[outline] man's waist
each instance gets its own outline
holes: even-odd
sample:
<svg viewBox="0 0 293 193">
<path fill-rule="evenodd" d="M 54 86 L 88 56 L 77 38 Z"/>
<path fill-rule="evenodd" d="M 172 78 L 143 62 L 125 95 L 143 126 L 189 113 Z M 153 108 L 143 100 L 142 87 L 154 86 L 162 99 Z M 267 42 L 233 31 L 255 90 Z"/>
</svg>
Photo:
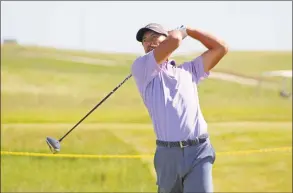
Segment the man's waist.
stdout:
<svg viewBox="0 0 293 193">
<path fill-rule="evenodd" d="M 156 145 L 159 146 L 172 148 L 170 147 L 178 147 L 183 148 L 185 147 L 197 145 L 205 142 L 209 137 L 208 133 L 205 133 L 200 135 L 194 139 L 191 139 L 179 141 L 168 141 L 160 140 L 156 140 Z"/>
</svg>

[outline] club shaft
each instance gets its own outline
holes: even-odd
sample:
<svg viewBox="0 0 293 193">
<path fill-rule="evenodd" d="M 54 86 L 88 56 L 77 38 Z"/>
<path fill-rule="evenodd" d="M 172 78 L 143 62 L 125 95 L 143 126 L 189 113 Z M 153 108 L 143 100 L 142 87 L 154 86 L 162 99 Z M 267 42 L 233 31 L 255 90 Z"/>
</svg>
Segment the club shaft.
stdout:
<svg viewBox="0 0 293 193">
<path fill-rule="evenodd" d="M 87 117 L 98 107 L 108 98 L 121 86 L 133 75 L 131 74 L 129 75 L 118 85 L 106 96 L 90 111 L 77 123 L 73 126 L 73 128 L 68 131 L 63 137 L 59 139 L 59 143 L 60 142 L 71 132 Z"/>
</svg>

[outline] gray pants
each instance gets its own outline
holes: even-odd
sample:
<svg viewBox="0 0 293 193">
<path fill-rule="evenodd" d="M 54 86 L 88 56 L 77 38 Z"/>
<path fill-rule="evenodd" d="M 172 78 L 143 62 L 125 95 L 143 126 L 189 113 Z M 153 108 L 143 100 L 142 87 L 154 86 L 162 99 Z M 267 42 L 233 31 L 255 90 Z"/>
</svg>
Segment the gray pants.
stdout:
<svg viewBox="0 0 293 193">
<path fill-rule="evenodd" d="M 205 142 L 194 146 L 190 146 L 182 148 L 178 147 L 172 147 L 172 148 L 157 146 L 154 158 L 154 164 L 157 175 L 158 192 L 163 193 L 200 192 L 213 192 L 212 171 L 212 166 L 215 160 L 215 151 L 208 138 Z"/>
</svg>

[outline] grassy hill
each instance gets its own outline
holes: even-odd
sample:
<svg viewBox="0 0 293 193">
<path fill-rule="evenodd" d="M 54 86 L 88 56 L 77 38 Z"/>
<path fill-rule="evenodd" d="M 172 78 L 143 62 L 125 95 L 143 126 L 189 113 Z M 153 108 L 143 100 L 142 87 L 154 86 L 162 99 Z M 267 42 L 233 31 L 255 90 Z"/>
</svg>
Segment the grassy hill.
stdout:
<svg viewBox="0 0 293 193">
<path fill-rule="evenodd" d="M 130 73 L 130 66 L 136 55 L 124 54 L 90 53 L 78 51 L 70 51 L 36 47 L 1 46 L 1 151 L 50 153 L 45 141 L 46 136 L 60 137 L 64 134 L 118 84 Z M 292 147 L 292 99 L 281 98 L 276 90 L 260 89 L 231 82 L 213 79 L 206 79 L 199 86 L 199 94 L 202 110 L 209 127 L 210 136 L 217 153 L 213 171 L 214 188 L 216 192 L 292 192 L 292 151 L 254 151 L 265 148 L 273 148 Z M 1 191 L 6 192 L 130 192 L 156 192 L 156 177 L 153 172 L 153 157 L 142 159 L 127 159 L 107 158 L 101 159 L 40 157 L 1 155 Z M 155 149 L 155 135 L 147 112 L 143 104 L 132 77 L 62 142 L 60 154 L 129 155 L 147 154 L 152 155 Z M 257 76 L 262 72 L 270 70 L 292 69 L 292 53 L 270 52 L 231 52 L 214 70 L 252 76 Z M 188 60 L 198 55 L 193 56 L 177 56 L 178 61 Z"/>
</svg>

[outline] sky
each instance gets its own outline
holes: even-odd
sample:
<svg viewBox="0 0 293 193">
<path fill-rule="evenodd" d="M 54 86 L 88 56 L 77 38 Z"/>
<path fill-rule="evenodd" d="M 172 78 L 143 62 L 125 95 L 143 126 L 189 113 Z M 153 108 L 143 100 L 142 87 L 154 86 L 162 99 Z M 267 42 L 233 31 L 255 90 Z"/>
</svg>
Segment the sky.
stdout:
<svg viewBox="0 0 293 193">
<path fill-rule="evenodd" d="M 15 38 L 19 43 L 23 44 L 54 47 L 56 48 L 75 49 L 91 51 L 135 53 L 142 53 L 143 49 L 140 43 L 136 41 L 135 37 L 138 29 L 150 23 L 160 23 L 169 30 L 176 28 L 177 26 L 184 25 L 203 30 L 225 41 L 231 50 L 281 50 L 292 51 L 292 1 L 266 1 L 261 1 L 257 2 L 251 1 L 230 1 L 215 2 L 209 1 L 205 2 L 201 1 L 127 1 L 90 1 L 86 2 L 78 1 L 49 1 L 45 2 L 39 1 L 19 1 L 17 2 L 1 1 L 1 42 L 6 38 Z M 204 46 L 198 41 L 188 37 L 182 42 L 181 46 L 177 49 L 176 53 L 184 53 L 203 50 Z"/>
</svg>

